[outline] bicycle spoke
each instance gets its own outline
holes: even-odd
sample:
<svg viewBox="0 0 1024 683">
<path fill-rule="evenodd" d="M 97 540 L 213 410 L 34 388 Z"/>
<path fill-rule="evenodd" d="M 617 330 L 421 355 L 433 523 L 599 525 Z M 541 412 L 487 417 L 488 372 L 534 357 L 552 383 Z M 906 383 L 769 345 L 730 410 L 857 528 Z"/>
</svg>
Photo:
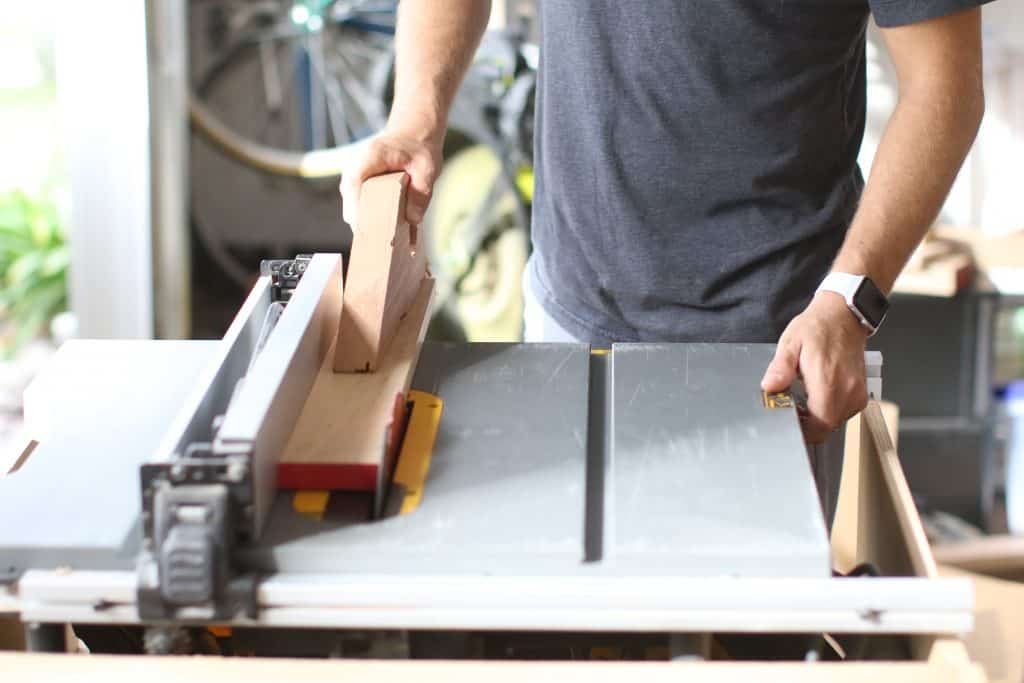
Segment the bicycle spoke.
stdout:
<svg viewBox="0 0 1024 683">
<path fill-rule="evenodd" d="M 282 86 L 276 47 L 274 40 L 264 40 L 259 43 L 259 54 L 267 108 L 272 116 L 276 117 L 280 115 L 283 101 Z"/>
<path fill-rule="evenodd" d="M 323 47 L 323 39 L 316 42 L 318 48 L 315 59 L 311 59 L 316 75 L 320 80 L 325 99 L 328 117 L 335 146 L 344 144 L 351 139 L 350 131 L 346 115 L 345 106 L 340 89 L 336 81 L 328 76 L 326 69 L 325 54 Z"/>
<path fill-rule="evenodd" d="M 347 67 L 338 74 L 344 89 L 359 107 L 365 117 L 366 121 L 374 131 L 381 129 L 387 121 L 380 98 L 375 95 L 360 81 L 352 75 L 354 68 L 347 56 L 341 50 L 336 50 L 334 54 Z"/>
<path fill-rule="evenodd" d="M 343 146 L 383 127 L 388 107 L 383 100 L 391 53 L 396 0 L 322 0 L 307 5 L 308 14 L 300 16 L 295 13 L 296 3 L 279 0 L 251 0 L 210 6 L 216 33 L 194 79 L 195 98 L 227 128 L 248 141 L 282 151 L 307 151 Z M 214 139 L 215 143 L 234 154 L 231 141 Z M 258 168 L 276 168 L 273 163 L 259 160 L 250 163 Z M 202 0 L 191 0 L 204 7 Z"/>
<path fill-rule="evenodd" d="M 309 85 L 307 102 L 310 130 L 310 149 L 321 149 L 326 147 L 326 114 L 325 95 L 322 80 L 317 78 L 315 65 L 317 49 L 317 44 L 320 40 L 321 34 L 317 32 L 308 34 L 305 41 L 305 53 L 307 64 Z"/>
</svg>

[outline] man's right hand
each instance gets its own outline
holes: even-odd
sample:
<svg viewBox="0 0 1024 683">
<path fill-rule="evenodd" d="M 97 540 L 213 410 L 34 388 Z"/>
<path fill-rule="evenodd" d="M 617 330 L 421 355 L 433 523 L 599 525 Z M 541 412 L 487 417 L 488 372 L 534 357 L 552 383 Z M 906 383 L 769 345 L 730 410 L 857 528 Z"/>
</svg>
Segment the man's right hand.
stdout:
<svg viewBox="0 0 1024 683">
<path fill-rule="evenodd" d="M 442 153 L 443 135 L 425 136 L 400 130 L 386 129 L 360 143 L 354 154 L 343 164 L 340 188 L 344 220 L 356 231 L 358 223 L 359 192 L 363 182 L 368 178 L 390 172 L 405 171 L 410 177 L 405 218 L 412 225 L 420 225 L 428 206 L 435 181 L 442 165 Z"/>
<path fill-rule="evenodd" d="M 344 218 L 354 229 L 358 229 L 358 197 L 363 181 L 370 177 L 391 172 L 405 171 L 410 178 L 407 196 L 406 218 L 411 225 L 419 225 L 423 219 L 442 161 L 442 148 L 448 112 L 488 23 L 491 7 L 491 0 L 424 0 L 399 3 L 395 37 L 395 72 L 394 95 L 388 122 L 383 131 L 358 146 L 347 163 L 343 162 L 341 188 Z"/>
</svg>

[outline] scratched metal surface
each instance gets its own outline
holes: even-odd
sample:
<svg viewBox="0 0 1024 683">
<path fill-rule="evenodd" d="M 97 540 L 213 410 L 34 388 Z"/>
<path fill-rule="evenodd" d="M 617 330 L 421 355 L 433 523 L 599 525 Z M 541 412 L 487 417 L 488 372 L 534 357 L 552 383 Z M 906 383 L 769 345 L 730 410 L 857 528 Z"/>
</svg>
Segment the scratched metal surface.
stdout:
<svg viewBox="0 0 1024 683">
<path fill-rule="evenodd" d="M 605 489 L 604 563 L 607 570 L 671 575 L 830 576 L 828 538 L 795 412 L 764 409 L 758 384 L 775 348 L 769 345 L 681 344 L 616 344 L 612 355 L 613 433 Z"/>
<path fill-rule="evenodd" d="M 445 406 L 422 506 L 411 515 L 366 523 L 366 502 L 336 495 L 326 519 L 319 522 L 292 512 L 289 499 L 280 495 L 260 545 L 245 556 L 246 564 L 266 570 L 387 574 L 420 573 L 690 575 L 829 576 L 829 552 L 815 490 L 794 413 L 763 409 L 757 383 L 771 355 L 771 346 L 621 345 L 613 351 L 610 440 L 587 444 L 588 386 L 596 381 L 586 346 L 481 344 L 473 346 L 425 344 L 414 387 L 442 396 Z M 603 550 L 584 563 L 585 537 L 603 531 Z M 587 480 L 587 458 L 606 475 Z M 604 497 L 604 507 L 586 504 L 588 496 Z"/>
<path fill-rule="evenodd" d="M 423 502 L 415 514 L 367 523 L 367 500 L 336 495 L 323 522 L 293 512 L 290 491 L 278 494 L 260 545 L 238 551 L 242 566 L 288 572 L 493 574 L 498 575 L 620 574 L 828 576 L 828 548 L 798 429 L 791 413 L 764 411 L 756 387 L 771 348 L 684 345 L 618 346 L 612 358 L 611 449 L 587 441 L 591 358 L 586 345 L 425 344 L 414 387 L 443 396 L 445 407 Z M 0 525 L 0 561 L 22 568 L 58 566 L 130 568 L 137 548 L 138 463 L 161 436 L 214 342 L 150 343 L 113 361 L 77 363 L 83 382 L 66 384 L 77 406 L 61 437 L 38 449 L 25 470 L 0 482 L 0 512 L 5 519 L 33 519 L 33 525 Z M 603 553 L 584 563 L 585 541 L 595 532 L 603 535 Z M 606 476 L 587 479 L 588 457 Z M 591 505 L 604 486 L 604 509 Z"/>
<path fill-rule="evenodd" d="M 315 521 L 292 512 L 289 498 L 279 495 L 259 547 L 245 551 L 245 563 L 262 569 L 301 572 L 380 572 L 390 574 L 417 573 L 559 574 L 580 571 L 583 557 L 587 401 L 588 346 L 571 344 L 484 344 L 464 345 L 428 343 L 423 347 L 413 387 L 443 397 L 444 410 L 421 506 L 411 515 L 364 522 L 366 504 L 337 495 L 324 521 Z"/>
<path fill-rule="evenodd" d="M 134 569 L 139 542 L 138 519 L 141 507 L 139 465 L 153 455 L 170 424 L 219 344 L 215 341 L 73 340 L 63 346 L 47 371 L 60 378 L 59 392 L 48 407 L 54 414 L 55 427 L 18 471 L 0 479 L 0 573 L 63 566 L 81 569 Z"/>
</svg>

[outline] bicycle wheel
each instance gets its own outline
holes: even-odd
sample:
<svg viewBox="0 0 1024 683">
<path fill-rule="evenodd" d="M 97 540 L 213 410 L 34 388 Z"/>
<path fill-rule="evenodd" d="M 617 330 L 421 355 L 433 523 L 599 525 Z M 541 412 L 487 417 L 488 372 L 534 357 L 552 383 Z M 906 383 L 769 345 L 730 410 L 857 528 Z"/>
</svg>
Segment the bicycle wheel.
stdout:
<svg viewBox="0 0 1024 683">
<path fill-rule="evenodd" d="M 337 175 L 337 157 L 343 147 L 374 132 L 384 125 L 390 100 L 393 64 L 392 47 L 397 0 L 307 0 L 303 2 L 239 2 L 235 0 L 193 0 L 193 47 L 197 36 L 205 37 L 200 50 L 193 50 L 192 64 L 201 66 L 193 70 L 194 92 L 189 102 L 193 125 L 228 154 L 245 163 L 271 173 L 309 177 Z M 211 107 L 206 100 L 211 84 L 246 58 L 244 53 L 255 49 L 260 63 L 264 101 L 245 114 L 280 116 L 296 104 L 301 111 L 302 141 L 298 148 L 262 134 L 253 135 L 252 126 L 241 126 L 219 107 Z M 281 47 L 292 52 L 294 79 L 287 78 L 290 70 L 279 63 Z"/>
<path fill-rule="evenodd" d="M 515 341 L 521 339 L 523 306 L 521 279 L 529 251 L 529 243 L 526 228 L 518 219 L 516 198 L 501 177 L 500 161 L 491 149 L 483 145 L 476 145 L 461 150 L 448 159 L 437 181 L 425 222 L 425 232 L 431 269 L 437 280 L 438 302 L 449 320 L 456 321 L 467 341 Z M 470 233 L 472 220 L 482 219 L 485 233 L 479 248 L 474 250 Z M 487 215 L 478 216 L 483 206 Z"/>
<path fill-rule="evenodd" d="M 193 0 L 190 24 L 193 94 L 219 131 L 227 131 L 231 139 L 200 134 L 204 129 L 194 125 L 191 147 L 191 186 L 193 221 L 199 241 L 216 263 L 241 287 L 249 287 L 260 257 L 316 250 L 345 251 L 350 243 L 350 232 L 341 220 L 336 179 L 329 168 L 318 178 L 302 178 L 285 164 L 269 165 L 266 158 L 281 160 L 308 158 L 374 133 L 384 121 L 390 79 L 394 2 L 317 3 L 320 13 L 294 18 L 294 8 L 307 5 L 278 2 L 241 2 Z M 244 149 L 257 149 L 261 154 L 247 154 Z"/>
</svg>

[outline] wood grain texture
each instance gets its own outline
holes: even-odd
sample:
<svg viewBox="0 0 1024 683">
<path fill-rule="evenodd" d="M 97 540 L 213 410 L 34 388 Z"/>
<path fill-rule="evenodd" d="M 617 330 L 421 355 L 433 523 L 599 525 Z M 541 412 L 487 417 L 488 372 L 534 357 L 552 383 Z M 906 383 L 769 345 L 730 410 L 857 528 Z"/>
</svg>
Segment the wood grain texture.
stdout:
<svg viewBox="0 0 1024 683">
<path fill-rule="evenodd" d="M 847 420 L 845 431 L 844 454 L 836 509 L 830 534 L 833 568 L 843 573 L 848 573 L 857 565 L 859 510 L 858 498 L 860 494 L 859 480 L 861 419 L 859 414 Z"/>
<path fill-rule="evenodd" d="M 365 681 L 407 683 L 411 680 L 442 680 L 451 683 L 476 683 L 483 680 L 493 683 L 529 681 L 537 683 L 607 683 L 623 681 L 718 683 L 851 683 L 965 683 L 985 680 L 979 666 L 941 659 L 916 662 L 849 662 L 831 663 L 775 662 L 615 662 L 436 661 L 422 660 L 404 661 L 341 659 L 312 659 L 237 657 L 194 657 L 36 654 L 0 653 L 0 670 L 10 675 L 12 681 L 33 680 L 102 680 L 106 683 L 138 683 L 141 670 L 150 682 L 218 681 L 222 683 L 294 680 L 306 683 L 349 681 Z"/>
<path fill-rule="evenodd" d="M 875 454 L 890 500 L 895 506 L 899 528 L 903 536 L 903 544 L 914 570 L 914 575 L 930 578 L 938 578 L 938 572 L 935 561 L 908 484 L 905 477 L 880 404 L 872 400 L 863 413 L 864 420 L 870 435 L 871 447 Z"/>
<path fill-rule="evenodd" d="M 379 469 L 384 465 L 388 451 L 388 434 L 390 426 L 402 416 L 395 413 L 396 397 L 407 395 L 428 321 L 434 281 L 428 278 L 422 281 L 408 314 L 400 321 L 391 344 L 387 346 L 375 373 L 335 373 L 332 367 L 333 349 L 328 352 L 278 465 L 278 487 L 344 490 L 375 490 Z"/>
<path fill-rule="evenodd" d="M 837 506 L 831 533 L 831 540 L 833 563 L 834 568 L 844 573 L 848 572 L 856 566 L 858 545 L 857 529 L 861 521 L 859 517 L 859 471 L 861 456 L 861 415 L 857 414 L 847 422 L 842 471 Z M 890 436 L 895 446 L 898 432 L 899 407 L 892 403 L 883 401 L 879 403 Z"/>
<path fill-rule="evenodd" d="M 832 534 L 833 556 L 839 571 L 848 571 L 857 564 L 867 562 L 878 568 L 883 576 L 905 576 L 937 578 L 939 574 L 896 452 L 893 440 L 899 413 L 895 405 L 870 401 L 863 412 L 848 421 L 839 503 Z M 955 680 L 983 683 L 986 677 L 979 666 L 970 663 L 964 643 L 957 638 L 929 635 L 910 636 L 907 642 L 912 658 L 956 673 Z"/>
<path fill-rule="evenodd" d="M 880 405 L 872 400 L 860 415 L 858 481 L 857 562 L 873 562 L 885 576 L 916 576 L 934 578 L 938 575 L 935 563 L 914 503 L 886 425 Z"/>
<path fill-rule="evenodd" d="M 416 248 L 416 229 L 404 220 L 409 175 L 402 172 L 373 177 L 363 183 L 359 201 L 359 223 L 354 235 L 344 294 L 333 366 L 335 372 L 373 372 L 378 370 L 401 320 L 411 308 L 427 272 L 425 250 Z"/>
</svg>

